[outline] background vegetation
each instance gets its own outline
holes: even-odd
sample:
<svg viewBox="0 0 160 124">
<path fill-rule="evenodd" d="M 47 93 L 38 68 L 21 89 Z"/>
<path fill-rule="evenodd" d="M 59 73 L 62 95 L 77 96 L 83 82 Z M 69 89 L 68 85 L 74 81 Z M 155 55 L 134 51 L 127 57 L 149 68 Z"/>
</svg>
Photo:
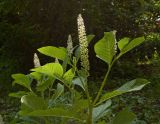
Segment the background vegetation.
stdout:
<svg viewBox="0 0 160 124">
<path fill-rule="evenodd" d="M 29 69 L 33 67 L 33 54 L 37 48 L 48 45 L 62 46 L 66 46 L 66 43 L 68 34 L 72 34 L 74 43 L 77 44 L 78 42 L 76 18 L 79 13 L 83 15 L 85 22 L 87 34 L 94 34 L 96 42 L 101 37 L 105 31 L 117 30 L 117 38 L 119 39 L 123 37 L 136 37 L 144 35 L 146 38 L 146 42 L 137 49 L 132 51 L 122 58 L 122 61 L 118 63 L 112 72 L 111 77 L 115 79 L 107 86 L 112 89 L 120 85 L 118 80 L 128 80 L 137 77 L 143 77 L 149 79 L 152 83 L 143 91 L 138 93 L 138 97 L 133 94 L 125 96 L 115 99 L 115 103 L 122 101 L 124 102 L 116 107 L 115 106 L 115 111 L 122 108 L 127 105 L 131 105 L 133 109 L 138 115 L 140 123 L 154 124 L 158 124 L 160 113 L 159 99 L 160 89 L 160 68 L 159 66 L 160 60 L 159 56 L 160 52 L 160 26 L 156 21 L 160 15 L 160 1 L 158 0 L 100 0 L 68 0 L 70 1 L 62 0 L 0 0 L 0 92 L 0 112 L 5 118 L 5 120 L 9 122 L 10 118 L 14 115 L 13 111 L 16 111 L 16 101 L 14 101 L 10 98 L 8 98 L 8 93 L 16 89 L 12 88 L 10 75 L 13 73 L 27 73 Z M 93 41 L 90 46 L 90 61 L 92 61 L 93 65 L 100 65 L 96 67 L 91 67 L 91 73 L 95 76 L 90 79 L 98 81 L 98 77 L 102 76 L 104 64 L 96 59 L 92 47 L 96 43 Z M 47 58 L 40 56 L 42 63 L 46 63 Z M 135 98 L 131 101 L 129 101 L 128 97 L 132 97 Z"/>
</svg>

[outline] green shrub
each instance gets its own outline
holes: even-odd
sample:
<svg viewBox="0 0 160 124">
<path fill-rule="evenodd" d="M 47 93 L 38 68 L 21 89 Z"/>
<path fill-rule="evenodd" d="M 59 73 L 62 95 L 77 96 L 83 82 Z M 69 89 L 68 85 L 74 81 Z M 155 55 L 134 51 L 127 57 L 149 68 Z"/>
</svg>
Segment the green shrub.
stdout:
<svg viewBox="0 0 160 124">
<path fill-rule="evenodd" d="M 65 124 L 80 124 L 84 123 L 91 124 L 105 124 L 105 121 L 115 124 L 125 124 L 123 123 L 129 124 L 134 120 L 136 116 L 127 108 L 123 110 L 114 117 L 110 118 L 109 116 L 111 105 L 112 104 L 111 99 L 115 97 L 123 94 L 129 92 L 141 90 L 145 85 L 149 83 L 146 79 L 142 79 L 140 78 L 132 80 L 128 82 L 119 88 L 113 91 L 103 93 L 103 90 L 108 80 L 109 75 L 113 65 L 120 57 L 142 43 L 143 43 L 145 37 L 139 37 L 132 40 L 128 38 L 124 38 L 117 42 L 116 39 L 116 32 L 114 31 L 104 33 L 104 37 L 95 44 L 94 49 L 97 57 L 104 61 L 109 66 L 106 66 L 107 72 L 100 86 L 98 92 L 90 88 L 90 81 L 88 80 L 90 67 L 88 51 L 88 45 L 94 36 L 92 35 L 86 36 L 85 28 L 83 20 L 80 14 L 78 18 L 79 46 L 73 47 L 71 37 L 68 38 L 68 45 L 67 49 L 63 47 L 46 46 L 38 49 L 39 52 L 50 57 L 55 58 L 54 62 L 41 65 L 39 60 L 37 54 L 34 55 L 35 68 L 31 69 L 31 73 L 27 74 L 13 74 L 12 77 L 14 79 L 13 84 L 18 84 L 22 86 L 27 89 L 24 91 L 20 91 L 16 93 L 10 93 L 10 96 L 16 97 L 21 99 L 21 108 L 18 114 L 19 118 L 12 121 L 12 123 L 18 123 L 22 122 L 35 124 L 44 123 L 49 124 L 53 123 L 58 124 L 60 123 Z M 80 59 L 81 64 L 81 68 L 77 67 Z M 105 120 L 102 117 L 106 116 Z"/>
</svg>

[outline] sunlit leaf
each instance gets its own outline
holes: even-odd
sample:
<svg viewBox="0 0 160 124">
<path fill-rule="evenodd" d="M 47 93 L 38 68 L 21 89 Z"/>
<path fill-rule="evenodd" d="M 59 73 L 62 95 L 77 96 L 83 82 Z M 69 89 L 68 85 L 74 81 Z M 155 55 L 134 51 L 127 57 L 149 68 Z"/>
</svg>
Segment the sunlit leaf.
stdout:
<svg viewBox="0 0 160 124">
<path fill-rule="evenodd" d="M 113 57 L 115 54 L 114 46 L 115 44 L 115 37 L 113 32 L 105 32 L 104 35 L 104 37 L 95 44 L 94 49 L 96 53 L 96 56 L 104 61 L 110 65 L 112 61 Z"/>
<path fill-rule="evenodd" d="M 43 54 L 51 57 L 56 58 L 60 60 L 65 60 L 65 56 L 66 58 L 67 53 L 65 48 L 61 47 L 57 48 L 59 47 L 50 46 L 46 46 L 46 47 L 39 48 L 38 51 Z"/>
<path fill-rule="evenodd" d="M 73 79 L 75 75 L 73 69 L 68 70 L 66 73 L 65 73 L 63 77 L 65 82 L 68 84 L 71 84 L 72 80 Z"/>
<path fill-rule="evenodd" d="M 44 66 L 41 66 L 37 68 L 31 69 L 31 71 L 33 71 L 45 74 L 53 77 L 56 76 L 60 76 L 60 78 L 63 74 L 63 70 L 62 66 L 58 63 L 47 63 L 49 64 L 45 64 Z"/>
<path fill-rule="evenodd" d="M 121 51 L 129 42 L 130 38 L 125 38 L 121 39 L 118 43 L 118 47 Z"/>
</svg>

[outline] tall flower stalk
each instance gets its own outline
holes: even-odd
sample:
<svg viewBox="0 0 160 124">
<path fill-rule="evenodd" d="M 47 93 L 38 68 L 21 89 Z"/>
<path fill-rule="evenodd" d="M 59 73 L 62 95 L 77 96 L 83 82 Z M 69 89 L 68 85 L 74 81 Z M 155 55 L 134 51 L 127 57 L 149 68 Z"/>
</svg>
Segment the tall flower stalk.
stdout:
<svg viewBox="0 0 160 124">
<path fill-rule="evenodd" d="M 80 47 L 81 61 L 81 65 L 86 72 L 88 76 L 89 75 L 90 65 L 89 67 L 89 62 L 88 47 L 88 43 L 87 39 L 86 32 L 84 24 L 84 21 L 81 15 L 82 14 L 79 14 L 77 20 L 78 25 L 78 29 L 79 43 Z"/>
<path fill-rule="evenodd" d="M 77 19 L 78 27 L 78 29 L 79 42 L 80 48 L 81 62 L 82 70 L 83 68 L 87 76 L 89 76 L 89 72 L 90 68 L 89 63 L 88 46 L 88 43 L 86 33 L 84 22 L 84 21 L 81 14 L 79 14 Z M 88 109 L 88 115 L 87 124 L 92 124 L 92 115 L 93 109 L 92 100 L 90 96 L 87 83 L 86 82 L 85 88 L 86 96 L 87 94 L 89 108 Z"/>
</svg>

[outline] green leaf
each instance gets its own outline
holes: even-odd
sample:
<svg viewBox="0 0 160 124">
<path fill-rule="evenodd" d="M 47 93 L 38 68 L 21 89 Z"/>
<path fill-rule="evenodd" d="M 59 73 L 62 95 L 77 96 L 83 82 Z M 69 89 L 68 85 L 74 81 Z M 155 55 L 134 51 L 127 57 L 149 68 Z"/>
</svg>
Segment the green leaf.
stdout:
<svg viewBox="0 0 160 124">
<path fill-rule="evenodd" d="M 54 95 L 53 94 L 53 99 L 56 100 L 64 91 L 64 86 L 59 83 L 57 84 L 57 88 Z"/>
<path fill-rule="evenodd" d="M 82 77 L 77 77 L 79 78 L 75 78 L 72 82 L 74 85 L 78 85 L 79 86 L 85 91 L 85 79 Z"/>
<path fill-rule="evenodd" d="M 78 46 L 75 51 L 75 56 L 78 61 L 80 58 L 80 47 Z"/>
<path fill-rule="evenodd" d="M 29 108 L 33 110 L 42 109 L 46 109 L 47 107 L 47 102 L 42 98 L 32 94 L 28 94 L 30 95 L 24 95 L 21 99 L 21 103 L 28 107 Z"/>
<path fill-rule="evenodd" d="M 41 80 L 42 76 L 42 74 L 38 72 L 31 72 L 30 74 L 32 78 L 37 80 L 37 81 Z"/>
<path fill-rule="evenodd" d="M 38 51 L 43 54 L 51 57 L 56 58 L 60 60 L 65 60 L 65 58 L 67 54 L 66 49 L 62 47 L 56 48 L 58 47 L 51 46 L 47 46 L 45 47 L 39 48 Z"/>
<path fill-rule="evenodd" d="M 23 91 L 19 91 L 15 93 L 10 93 L 9 96 L 11 97 L 20 98 L 28 93 L 29 92 Z"/>
<path fill-rule="evenodd" d="M 87 35 L 87 38 L 88 44 L 92 41 L 95 36 L 96 35 Z"/>
<path fill-rule="evenodd" d="M 49 89 L 49 85 L 50 87 L 53 83 L 55 79 L 53 77 L 49 77 L 43 76 L 43 79 L 37 83 L 37 88 L 36 86 L 37 91 L 41 91 L 44 92 L 48 87 Z"/>
<path fill-rule="evenodd" d="M 120 95 L 124 93 L 135 91 L 141 90 L 143 87 L 149 83 L 151 83 L 149 81 L 145 79 L 139 79 L 141 78 L 137 79 L 136 79 L 128 82 L 116 90 L 108 93 L 106 93 L 102 96 L 100 100 L 97 104 L 101 104 L 101 103 L 114 97 Z"/>
<path fill-rule="evenodd" d="M 93 112 L 92 117 L 93 115 L 93 120 L 96 124 L 96 120 L 97 121 L 104 116 L 109 112 L 109 108 L 111 105 L 111 100 L 106 101 L 104 104 L 97 106 L 99 107 L 93 108 Z"/>
<path fill-rule="evenodd" d="M 115 44 L 115 39 L 114 32 L 105 32 L 104 35 L 104 37 L 95 44 L 94 49 L 96 53 L 96 56 L 104 61 L 110 65 L 112 61 L 113 57 L 115 54 L 114 46 Z"/>
<path fill-rule="evenodd" d="M 65 82 L 68 84 L 72 84 L 71 83 L 75 75 L 73 69 L 68 70 L 66 73 L 65 73 L 63 77 Z"/>
<path fill-rule="evenodd" d="M 73 111 L 72 110 L 68 110 L 63 108 L 54 108 L 52 109 L 40 110 L 36 110 L 32 112 L 27 114 L 27 116 L 42 117 L 46 116 L 55 117 L 71 118 L 73 119 L 80 120 L 79 115 Z"/>
<path fill-rule="evenodd" d="M 136 117 L 136 115 L 128 110 L 128 108 L 127 108 L 123 110 L 117 114 L 112 123 L 113 124 L 131 124 L 134 120 Z"/>
<path fill-rule="evenodd" d="M 129 42 L 130 38 L 126 38 L 128 37 L 121 39 L 118 43 L 118 47 L 121 51 Z"/>
<path fill-rule="evenodd" d="M 49 76 L 54 77 L 56 76 L 61 77 L 63 74 L 63 70 L 62 66 L 58 63 L 47 63 L 49 64 L 45 64 L 44 66 L 41 66 L 37 68 L 31 69 L 31 71 L 33 71 L 45 74 Z"/>
<path fill-rule="evenodd" d="M 86 116 L 84 112 L 86 109 L 87 109 L 89 105 L 88 104 L 88 100 L 86 99 L 79 98 L 81 99 L 75 99 L 72 109 L 77 112 L 80 113 L 78 112 L 83 112 L 84 115 Z"/>
<path fill-rule="evenodd" d="M 145 41 L 144 37 L 140 37 L 136 38 L 129 42 L 128 45 L 125 46 L 121 51 L 120 55 L 122 55 L 127 52 L 138 46 Z"/>
<path fill-rule="evenodd" d="M 14 79 L 13 84 L 14 86 L 15 83 L 27 88 L 30 90 L 31 89 L 30 85 L 32 80 L 30 78 L 28 75 L 20 74 L 12 74 L 12 78 Z"/>
</svg>

